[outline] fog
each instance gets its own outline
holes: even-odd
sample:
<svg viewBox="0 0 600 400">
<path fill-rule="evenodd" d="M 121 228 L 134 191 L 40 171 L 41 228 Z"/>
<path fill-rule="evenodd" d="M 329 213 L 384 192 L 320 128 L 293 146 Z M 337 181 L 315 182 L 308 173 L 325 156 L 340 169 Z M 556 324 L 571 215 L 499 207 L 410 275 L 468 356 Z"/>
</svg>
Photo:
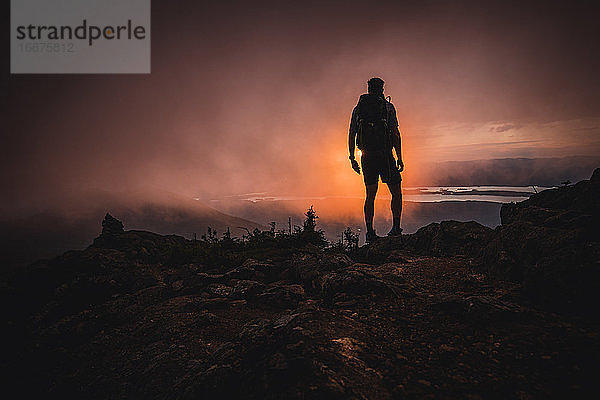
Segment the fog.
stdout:
<svg viewBox="0 0 600 400">
<path fill-rule="evenodd" d="M 403 183 L 413 186 L 436 183 L 430 163 L 512 157 L 558 157 L 600 154 L 600 90 L 598 45 L 599 29 L 591 3 L 556 5 L 550 2 L 524 4 L 508 2 L 492 6 L 474 2 L 348 2 L 287 4 L 281 3 L 233 2 L 205 5 L 193 1 L 153 2 L 152 25 L 152 73 L 148 75 L 9 75 L 7 62 L 2 66 L 1 215 L 7 217 L 55 207 L 74 213 L 103 198 L 98 193 L 119 193 L 131 199 L 155 198 L 163 193 L 205 198 L 259 191 L 279 194 L 344 195 L 363 192 L 362 178 L 352 172 L 347 159 L 347 130 L 351 111 L 371 76 L 382 76 L 398 112 L 406 170 Z"/>
</svg>

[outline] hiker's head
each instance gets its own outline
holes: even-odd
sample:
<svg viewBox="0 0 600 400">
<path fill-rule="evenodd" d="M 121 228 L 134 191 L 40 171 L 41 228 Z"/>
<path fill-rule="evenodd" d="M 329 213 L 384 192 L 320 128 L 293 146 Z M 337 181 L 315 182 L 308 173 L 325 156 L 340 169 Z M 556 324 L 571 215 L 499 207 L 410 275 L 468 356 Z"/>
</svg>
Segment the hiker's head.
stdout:
<svg viewBox="0 0 600 400">
<path fill-rule="evenodd" d="M 373 94 L 383 94 L 383 90 L 384 82 L 381 78 L 376 77 L 372 77 L 367 83 L 368 87 L 368 93 Z"/>
</svg>

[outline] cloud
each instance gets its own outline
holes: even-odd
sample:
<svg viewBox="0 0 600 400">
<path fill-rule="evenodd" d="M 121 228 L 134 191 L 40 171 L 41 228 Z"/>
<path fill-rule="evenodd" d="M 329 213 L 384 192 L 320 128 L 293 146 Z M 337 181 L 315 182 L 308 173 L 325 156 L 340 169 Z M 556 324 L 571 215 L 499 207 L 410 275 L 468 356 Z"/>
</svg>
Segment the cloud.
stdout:
<svg viewBox="0 0 600 400">
<path fill-rule="evenodd" d="M 505 123 L 497 125 L 496 125 L 489 127 L 489 131 L 500 133 L 509 131 L 514 129 L 518 129 L 522 127 L 522 125 L 521 124 L 511 123 Z"/>
<path fill-rule="evenodd" d="M 590 40 L 600 28 L 592 12 L 571 5 L 515 6 L 482 2 L 441 2 L 433 8 L 425 2 L 385 2 L 385 14 L 365 17 L 363 2 L 298 2 L 292 5 L 279 2 L 201 2 L 185 0 L 155 3 L 152 24 L 152 75 L 10 76 L 5 65 L 1 83 L 0 187 L 4 188 L 0 211 L 47 206 L 56 203 L 85 207 L 82 201 L 63 202 L 62 197 L 79 198 L 84 191 L 154 188 L 197 198 L 257 191 L 299 195 L 363 193 L 362 180 L 348 167 L 347 130 L 351 111 L 370 76 L 382 76 L 398 112 L 406 166 L 405 182 L 419 183 L 419 168 L 426 160 L 459 160 L 503 156 L 559 156 L 597 151 L 600 132 L 596 129 L 574 131 L 567 122 L 544 127 L 543 122 L 598 116 L 600 59 Z M 155 189 L 140 189 L 149 198 Z M 534 19 L 540 24 L 522 23 Z"/>
</svg>

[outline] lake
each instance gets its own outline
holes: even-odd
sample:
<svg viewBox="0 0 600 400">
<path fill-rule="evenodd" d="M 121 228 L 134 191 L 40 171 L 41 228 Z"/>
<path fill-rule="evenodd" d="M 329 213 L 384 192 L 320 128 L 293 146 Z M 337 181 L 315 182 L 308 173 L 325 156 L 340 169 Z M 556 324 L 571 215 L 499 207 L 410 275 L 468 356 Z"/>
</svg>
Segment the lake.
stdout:
<svg viewBox="0 0 600 400">
<path fill-rule="evenodd" d="M 502 203 L 523 201 L 533 194 L 549 188 L 536 186 L 485 186 L 435 187 L 423 186 L 403 188 L 403 203 L 402 226 L 406 233 L 411 233 L 430 223 L 448 220 L 469 221 L 473 220 L 492 228 L 500 224 L 500 208 Z M 272 195 L 262 192 L 236 195 L 211 200 L 207 203 L 212 207 L 228 214 L 255 221 L 266 225 L 270 222 L 276 222 L 278 229 L 289 230 L 289 217 L 294 225 L 301 226 L 306 209 L 312 205 L 318 214 L 318 228 L 323 229 L 328 240 L 335 240 L 346 227 L 364 232 L 363 202 L 364 198 L 362 193 L 352 196 L 290 196 Z M 378 232 L 387 233 L 391 225 L 391 214 L 389 210 L 390 195 L 386 188 L 381 188 L 376 202 L 374 226 Z"/>
</svg>

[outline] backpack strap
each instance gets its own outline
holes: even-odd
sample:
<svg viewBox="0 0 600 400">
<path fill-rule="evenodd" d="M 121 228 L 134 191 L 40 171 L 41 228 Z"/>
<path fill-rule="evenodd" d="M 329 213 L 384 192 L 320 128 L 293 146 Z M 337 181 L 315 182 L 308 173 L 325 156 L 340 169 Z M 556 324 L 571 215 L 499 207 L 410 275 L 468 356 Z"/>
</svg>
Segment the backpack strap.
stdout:
<svg viewBox="0 0 600 400">
<path fill-rule="evenodd" d="M 387 99 L 384 97 L 383 102 L 385 117 L 385 129 L 386 143 L 386 147 L 391 149 L 392 145 L 391 134 L 389 127 L 389 114 L 387 105 L 388 101 L 389 101 L 391 105 L 391 96 L 388 96 Z"/>
<path fill-rule="evenodd" d="M 388 102 L 391 103 L 391 96 L 388 96 L 386 99 L 384 96 L 384 102 L 383 100 L 384 107 L 385 119 L 387 123 L 389 120 L 389 114 L 387 104 Z"/>
</svg>

